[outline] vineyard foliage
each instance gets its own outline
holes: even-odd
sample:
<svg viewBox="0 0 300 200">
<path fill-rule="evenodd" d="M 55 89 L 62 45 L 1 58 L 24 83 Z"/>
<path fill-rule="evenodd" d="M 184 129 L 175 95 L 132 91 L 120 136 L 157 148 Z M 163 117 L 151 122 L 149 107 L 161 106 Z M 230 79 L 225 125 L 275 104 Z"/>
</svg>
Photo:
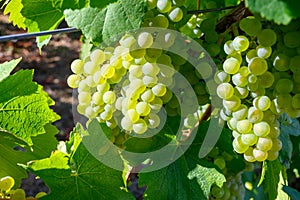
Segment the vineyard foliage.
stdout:
<svg viewBox="0 0 300 200">
<path fill-rule="evenodd" d="M 32 172 L 42 179 L 50 189 L 50 193 L 40 198 L 43 199 L 195 199 L 300 199 L 299 189 L 292 187 L 294 178 L 299 180 L 300 160 L 300 96 L 300 41 L 300 1 L 234 0 L 171 0 L 117 0 L 38 0 L 33 3 L 29 0 L 2 0 L 4 13 L 9 15 L 9 20 L 15 25 L 30 32 L 36 32 L 56 29 L 63 21 L 82 32 L 82 44 L 81 58 L 69 64 L 74 73 L 67 81 L 72 88 L 78 88 L 79 95 L 74 97 L 84 108 L 83 112 L 77 107 L 79 113 L 87 117 L 88 123 L 78 123 L 71 132 L 69 141 L 58 143 L 55 137 L 59 130 L 51 124 L 61 118 L 51 108 L 55 103 L 43 89 L 43 86 L 32 81 L 34 70 L 14 70 L 22 58 L 0 64 L 0 178 L 10 176 L 15 180 L 12 190 L 1 188 L 7 179 L 0 180 L 0 199 L 19 195 L 20 181 L 27 176 L 27 171 Z M 216 68 L 197 75 L 195 83 L 189 80 L 198 99 L 197 115 L 178 116 L 178 105 L 172 107 L 172 96 L 167 98 L 168 90 L 163 84 L 147 83 L 144 78 L 162 77 L 163 71 L 155 72 L 155 66 L 149 64 L 150 60 L 156 62 L 160 56 L 164 65 L 170 57 L 170 64 L 187 78 L 191 71 L 176 66 L 176 62 L 183 63 L 182 58 L 167 52 L 152 52 L 152 57 L 140 52 L 122 57 L 120 67 L 109 68 L 117 48 L 125 49 L 136 41 L 143 48 L 151 47 L 152 35 L 140 39 L 130 35 L 132 31 L 145 27 L 165 26 L 163 19 L 167 19 L 166 27 L 181 32 L 201 44 L 211 57 L 205 64 L 210 65 L 213 60 Z M 114 88 L 120 81 L 124 72 L 139 74 L 125 65 L 139 65 L 132 62 L 142 62 L 144 76 L 140 79 L 132 75 L 127 78 L 143 90 L 136 99 L 143 99 L 142 103 L 134 104 L 135 112 L 131 107 L 119 109 L 116 102 L 121 95 L 127 98 L 127 92 L 116 94 L 108 88 L 103 92 L 105 85 Z M 122 153 L 123 149 L 137 153 L 157 151 L 169 142 L 174 146 L 168 157 L 171 161 L 175 153 L 182 152 L 181 156 L 163 168 L 153 171 L 141 172 L 151 167 L 149 163 L 132 159 L 129 154 Z M 200 146 L 205 145 L 211 122 L 219 116 L 224 126 L 217 142 L 205 157 L 199 156 Z M 164 125 L 158 134 L 150 138 L 140 138 L 127 134 L 133 130 L 137 135 L 141 135 L 147 130 L 158 126 L 153 102 L 155 98 L 168 112 Z M 110 141 L 120 148 L 116 150 L 107 144 L 95 154 L 86 145 L 98 140 L 96 133 L 103 130 Z M 223 107 L 212 108 L 214 98 L 209 96 L 205 81 L 209 76 L 216 80 L 215 93 Z M 124 116 L 120 122 L 122 129 L 115 128 L 109 112 L 123 112 Z M 122 167 L 123 171 L 116 170 L 99 161 L 103 156 L 110 156 L 113 161 Z M 227 7 L 238 6 L 229 10 L 194 14 L 187 11 Z M 286 62 L 295 64 L 285 70 L 285 64 L 272 64 L 276 57 L 294 57 Z M 37 37 L 36 41 L 41 51 L 51 38 L 51 35 Z M 242 25 L 242 18 L 260 22 L 249 30 Z M 104 96 L 98 111 L 88 109 L 95 104 L 96 94 Z M 176 135 L 182 121 L 189 134 Z M 88 66 L 96 62 L 102 66 L 102 71 Z M 264 36 L 262 29 L 275 32 L 274 42 L 270 33 Z M 185 143 L 193 130 L 195 138 L 189 143 Z M 123 84 L 122 89 L 133 90 L 130 85 Z M 262 78 L 263 74 L 274 81 L 270 83 Z M 98 70 L 105 79 L 95 78 Z M 102 54 L 112 56 L 104 59 L 99 61 Z M 144 57 L 144 62 L 138 59 L 131 59 L 135 56 Z M 286 37 L 287 33 L 293 33 L 291 41 Z M 159 15 L 161 21 L 150 21 Z M 110 48 L 104 48 L 117 41 L 116 45 Z M 128 124 L 127 116 L 135 122 Z M 177 9 L 176 5 L 181 8 L 182 17 Z M 81 89 L 85 82 L 88 89 Z M 256 34 L 251 32 L 260 26 Z M 257 78 L 262 85 L 255 84 Z M 90 76 L 92 80 L 84 82 Z M 110 69 L 103 73 L 105 67 Z M 242 77 L 247 77 L 246 83 Z M 292 100 L 288 103 L 285 99 Z"/>
</svg>

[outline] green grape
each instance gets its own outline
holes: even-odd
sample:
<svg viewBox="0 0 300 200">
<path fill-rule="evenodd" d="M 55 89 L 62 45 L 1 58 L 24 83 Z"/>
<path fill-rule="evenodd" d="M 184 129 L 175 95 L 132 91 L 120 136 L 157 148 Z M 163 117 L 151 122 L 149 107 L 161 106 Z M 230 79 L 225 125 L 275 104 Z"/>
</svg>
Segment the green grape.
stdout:
<svg viewBox="0 0 300 200">
<path fill-rule="evenodd" d="M 153 87 L 152 90 L 153 94 L 158 97 L 161 97 L 165 95 L 167 90 L 166 86 L 163 84 L 159 83 Z"/>
<path fill-rule="evenodd" d="M 95 49 L 92 53 L 91 51 L 90 57 L 91 61 L 97 65 L 98 65 L 102 64 L 105 60 L 105 53 L 103 51 L 99 49 Z"/>
<path fill-rule="evenodd" d="M 273 143 L 271 138 L 269 137 L 259 137 L 256 145 L 256 148 L 262 151 L 269 151 L 272 147 Z"/>
<path fill-rule="evenodd" d="M 276 116 L 271 110 L 266 110 L 268 111 L 264 111 L 264 114 L 263 121 L 269 122 L 267 123 L 271 124 L 275 123 L 277 117 Z"/>
<path fill-rule="evenodd" d="M 292 97 L 292 107 L 296 109 L 300 109 L 300 94 L 299 93 L 295 95 Z"/>
<path fill-rule="evenodd" d="M 273 59 L 273 65 L 276 70 L 281 71 L 286 71 L 290 68 L 289 64 L 290 62 L 290 58 L 284 54 L 280 53 Z"/>
<path fill-rule="evenodd" d="M 273 84 L 275 80 L 274 76 L 271 72 L 267 71 L 266 72 L 262 74 L 262 75 L 258 77 L 259 85 L 260 85 L 265 88 L 270 88 Z"/>
<path fill-rule="evenodd" d="M 243 52 L 247 50 L 249 46 L 249 41 L 247 37 L 243 36 L 236 36 L 233 41 L 232 44 L 232 45 L 236 51 L 241 52 Z"/>
<path fill-rule="evenodd" d="M 256 50 L 252 49 L 248 51 L 246 55 L 246 60 L 248 64 L 252 58 L 257 57 L 258 57 L 257 52 Z"/>
<path fill-rule="evenodd" d="M 234 118 L 237 120 L 242 120 L 246 118 L 248 113 L 248 107 L 246 105 L 242 104 L 241 105 L 236 111 L 232 112 L 233 119 Z"/>
<path fill-rule="evenodd" d="M 234 139 L 232 144 L 235 151 L 240 154 L 244 153 L 248 150 L 249 146 L 244 144 L 241 140 L 241 137 L 238 137 L 234 138 Z"/>
<path fill-rule="evenodd" d="M 261 162 L 267 159 L 268 157 L 268 152 L 262 151 L 256 148 L 254 148 L 253 151 L 253 155 L 256 160 L 260 162 Z"/>
<path fill-rule="evenodd" d="M 255 123 L 259 122 L 263 119 L 264 115 L 262 111 L 254 107 L 250 107 L 248 110 L 248 114 L 247 118 L 251 123 Z"/>
<path fill-rule="evenodd" d="M 39 199 L 47 195 L 47 193 L 45 192 L 38 192 L 35 196 L 36 199 Z"/>
<path fill-rule="evenodd" d="M 258 96 L 260 97 L 256 97 L 253 101 L 253 103 L 254 107 L 255 107 L 260 110 L 263 111 L 265 111 L 269 109 L 271 105 L 271 99 L 270 101 L 269 97 L 265 96 Z"/>
<path fill-rule="evenodd" d="M 89 74 L 87 75 L 92 75 L 97 71 L 100 69 L 98 65 L 95 63 L 91 61 L 89 61 L 85 63 L 83 67 L 84 71 L 84 73 Z"/>
<path fill-rule="evenodd" d="M 255 162 L 256 160 L 256 159 L 253 154 L 253 149 L 254 148 L 250 147 L 248 149 L 244 154 L 244 159 L 249 162 Z"/>
<path fill-rule="evenodd" d="M 107 82 L 103 82 L 105 83 L 99 84 L 97 86 L 97 90 L 98 92 L 103 94 L 103 93 L 107 92 L 110 88 L 110 84 L 107 83 Z"/>
<path fill-rule="evenodd" d="M 235 111 L 240 107 L 241 103 L 241 100 L 236 96 L 234 95 L 228 99 L 224 100 L 223 101 L 223 105 L 227 110 L 231 111 Z"/>
<path fill-rule="evenodd" d="M 285 46 L 289 47 L 290 48 L 295 48 L 299 46 L 300 44 L 300 39 L 299 41 L 300 35 L 300 33 L 297 31 L 291 31 L 293 32 L 289 32 L 284 35 L 283 39 Z"/>
<path fill-rule="evenodd" d="M 148 89 L 142 93 L 141 98 L 144 102 L 150 102 L 154 100 L 155 96 L 152 91 L 151 89 Z"/>
<path fill-rule="evenodd" d="M 112 78 L 114 76 L 115 72 L 115 67 L 112 65 L 108 64 L 104 64 L 104 66 L 103 64 L 100 70 L 101 74 L 103 77 L 109 79 L 107 78 Z"/>
<path fill-rule="evenodd" d="M 249 70 L 252 74 L 257 75 L 255 76 L 261 75 L 267 71 L 268 67 L 268 65 L 265 59 L 263 58 L 257 57 L 255 57 L 251 59 L 248 65 Z"/>
<path fill-rule="evenodd" d="M 167 89 L 167 90 L 164 96 L 161 97 L 161 101 L 162 100 L 164 104 L 167 103 L 172 99 L 173 95 L 172 91 Z"/>
<path fill-rule="evenodd" d="M 233 86 L 229 83 L 220 83 L 222 84 L 218 85 L 217 90 L 217 95 L 221 98 L 227 100 L 225 99 L 230 99 L 233 95 L 234 94 L 234 90 Z"/>
<path fill-rule="evenodd" d="M 159 116 L 157 114 L 153 113 L 149 113 L 148 117 L 145 119 L 147 119 L 146 123 L 147 122 L 149 128 L 156 128 L 160 125 L 160 121 L 161 121 Z"/>
<path fill-rule="evenodd" d="M 236 87 L 238 86 L 234 87 L 234 96 L 235 94 L 238 98 L 243 99 L 247 98 L 249 94 L 249 92 L 246 88 L 240 87 Z"/>
<path fill-rule="evenodd" d="M 237 86 L 241 87 L 245 87 L 248 83 L 248 78 L 244 76 L 243 76 L 239 73 L 237 73 L 233 75 L 232 78 L 232 82 Z"/>
<path fill-rule="evenodd" d="M 268 58 L 271 56 L 272 52 L 272 48 L 270 47 L 265 47 L 261 45 L 260 45 L 256 47 L 257 56 L 263 58 L 267 59 Z"/>
<path fill-rule="evenodd" d="M 91 98 L 91 93 L 87 92 L 81 92 L 78 94 L 78 98 L 79 104 L 85 105 L 89 105 L 91 101 L 92 97 Z"/>
<path fill-rule="evenodd" d="M 183 17 L 183 12 L 181 8 L 177 7 L 173 7 L 170 11 L 168 15 L 170 20 L 173 22 L 179 22 Z"/>
<path fill-rule="evenodd" d="M 129 109 L 127 112 L 126 117 L 130 119 L 132 123 L 134 123 L 138 121 L 140 117 L 140 116 L 136 110 L 134 109 Z"/>
<path fill-rule="evenodd" d="M 88 106 L 85 110 L 85 111 L 84 115 L 90 119 L 97 117 L 96 116 L 96 114 L 93 108 L 94 107 Z"/>
<path fill-rule="evenodd" d="M 229 82 L 230 80 L 230 75 L 225 72 L 221 70 L 219 71 L 217 71 L 214 76 L 214 80 L 217 84 L 226 83 L 224 82 Z"/>
<path fill-rule="evenodd" d="M 133 124 L 131 120 L 127 117 L 126 116 L 122 118 L 121 123 L 122 128 L 127 131 L 131 131 L 133 128 Z"/>
<path fill-rule="evenodd" d="M 137 43 L 135 43 L 130 47 L 130 51 L 129 52 L 132 57 L 136 59 L 139 58 L 143 58 L 145 56 L 146 52 L 147 51 L 143 48 L 139 48 Z"/>
<path fill-rule="evenodd" d="M 272 141 L 272 149 L 271 147 L 270 151 L 280 151 L 282 147 L 282 143 L 280 139 L 276 138 L 273 138 Z"/>
<path fill-rule="evenodd" d="M 255 36 L 256 35 L 261 31 L 262 25 L 260 21 L 253 16 L 249 16 L 247 17 L 242 19 L 239 24 L 240 29 L 244 31 L 247 35 L 251 36 Z"/>
<path fill-rule="evenodd" d="M 145 76 L 144 76 L 142 80 L 145 86 L 150 87 L 152 87 L 156 85 L 158 81 L 158 80 L 157 76 L 151 76 L 147 75 Z"/>
<path fill-rule="evenodd" d="M 90 87 L 92 88 L 97 86 L 98 85 L 94 82 L 93 78 L 94 77 L 90 75 L 86 77 L 85 80 L 86 84 Z"/>
<path fill-rule="evenodd" d="M 151 34 L 147 32 L 144 32 L 140 33 L 137 39 L 137 41 L 138 45 L 142 48 L 148 48 L 152 46 L 153 42 L 153 38 Z M 157 0 L 160 1 L 162 0 Z"/>
<path fill-rule="evenodd" d="M 151 109 L 149 104 L 146 102 L 138 102 L 136 106 L 136 110 L 138 114 L 142 116 L 146 116 L 150 113 Z"/>
<path fill-rule="evenodd" d="M 279 80 L 278 80 L 275 87 L 277 92 L 281 94 L 286 94 L 292 92 L 293 88 L 293 84 L 292 80 L 288 79 L 281 79 Z"/>
<path fill-rule="evenodd" d="M 247 77 L 250 73 L 250 72 L 247 66 L 243 66 L 239 69 L 239 73 L 241 74 L 241 76 Z"/>
<path fill-rule="evenodd" d="M 236 127 L 238 132 L 239 132 L 243 134 L 249 133 L 252 129 L 252 124 L 249 120 L 246 119 L 238 121 Z"/>
<path fill-rule="evenodd" d="M 263 121 L 256 123 L 254 123 L 253 128 L 254 134 L 260 137 L 264 137 L 268 135 L 270 132 L 270 126 L 267 122 Z"/>
<path fill-rule="evenodd" d="M 232 118 L 228 121 L 227 122 L 228 127 L 232 130 L 236 130 L 237 129 L 236 125 L 237 127 L 237 122 L 239 121 L 234 118 Z"/>
<path fill-rule="evenodd" d="M 256 144 L 258 140 L 258 136 L 257 136 L 252 132 L 250 132 L 246 134 L 241 134 L 241 140 L 243 143 L 244 144 L 250 146 L 252 146 Z"/>
<path fill-rule="evenodd" d="M 211 194 L 216 198 L 220 198 L 219 199 L 223 197 L 225 193 L 224 189 L 217 186 L 218 185 L 213 185 L 211 190 Z"/>
<path fill-rule="evenodd" d="M 188 115 L 184 120 L 184 125 L 186 128 L 190 128 L 190 129 L 194 128 L 196 124 L 198 121 L 197 117 L 196 117 L 192 114 L 188 114 Z"/>
<path fill-rule="evenodd" d="M 71 64 L 71 66 L 70 66 L 73 73 L 78 74 L 82 74 L 83 72 L 84 61 L 80 59 L 75 59 Z"/>
<path fill-rule="evenodd" d="M 276 33 L 271 29 L 264 29 L 258 34 L 257 39 L 259 44 L 266 47 L 274 45 L 276 43 L 277 37 Z"/>
<path fill-rule="evenodd" d="M 242 135 L 240 133 L 234 130 L 232 132 L 232 136 L 235 138 L 240 137 Z"/>
<path fill-rule="evenodd" d="M 108 91 L 103 94 L 103 99 L 104 103 L 111 104 L 113 104 L 115 102 L 116 98 L 116 94 L 112 91 Z"/>
<path fill-rule="evenodd" d="M 149 9 L 154 9 L 156 7 L 157 1 L 158 0 L 147 0 L 147 2 Z"/>
<path fill-rule="evenodd" d="M 239 52 L 235 52 L 237 53 L 231 54 L 232 55 L 225 57 L 228 58 L 233 58 L 237 59 L 240 65 L 242 64 L 243 60 L 243 59 L 240 53 Z"/>
<path fill-rule="evenodd" d="M 214 160 L 214 164 L 219 167 L 219 169 L 223 170 L 224 168 L 225 170 L 226 164 L 226 163 L 223 157 L 219 157 L 215 159 Z"/>
<path fill-rule="evenodd" d="M 268 151 L 268 155 L 267 159 L 270 161 L 275 161 L 278 157 L 279 156 L 279 152 L 277 151 Z"/>
<path fill-rule="evenodd" d="M 162 52 L 162 49 L 147 48 L 146 51 L 147 55 L 150 57 L 155 58 L 159 58 L 157 57 L 161 56 Z"/>
<path fill-rule="evenodd" d="M 4 191 L 7 192 L 14 186 L 15 182 L 13 178 L 9 176 L 6 176 L 0 179 L 0 191 Z"/>
<path fill-rule="evenodd" d="M 157 0 L 157 7 L 158 11 L 162 13 L 166 13 L 170 11 L 172 7 L 172 3 L 171 0 Z"/>
<path fill-rule="evenodd" d="M 230 40 L 227 40 L 229 41 L 226 41 L 223 47 L 224 52 L 228 55 L 232 55 L 232 54 L 236 53 L 236 51 L 234 47 L 233 48 L 233 43 L 232 42 L 234 41 Z"/>
<path fill-rule="evenodd" d="M 78 103 L 77 108 L 78 113 L 84 115 L 85 113 L 85 111 L 87 107 L 87 105 L 83 105 L 79 104 Z"/>
<path fill-rule="evenodd" d="M 74 88 L 78 88 L 79 86 L 80 80 L 81 82 L 81 78 L 80 76 L 76 74 L 74 74 L 70 75 L 67 79 L 67 85 L 68 83 L 69 87 Z"/>
<path fill-rule="evenodd" d="M 98 105 L 100 106 L 104 104 L 103 98 L 103 94 L 99 92 L 95 92 L 92 96 L 92 100 L 93 104 Z"/>
<path fill-rule="evenodd" d="M 26 200 L 26 195 L 24 190 L 22 189 L 16 189 L 13 194 L 11 198 L 9 199 L 14 200 Z"/>
<path fill-rule="evenodd" d="M 296 56 L 295 56 L 290 59 L 289 67 L 291 71 L 295 74 L 300 74 L 300 66 L 299 68 L 300 62 L 300 55 Z"/>
<path fill-rule="evenodd" d="M 144 121 L 146 120 L 140 119 L 135 123 L 133 125 L 133 131 L 138 134 L 142 134 L 146 132 L 148 127 L 147 128 L 147 123 Z"/>
<path fill-rule="evenodd" d="M 142 66 L 142 70 L 143 74 L 151 76 L 155 76 L 159 73 L 160 69 L 156 64 L 147 62 L 148 63 L 146 63 Z"/>
<path fill-rule="evenodd" d="M 226 73 L 230 74 L 234 74 L 238 72 L 240 67 L 240 63 L 239 63 L 238 59 L 231 57 L 227 59 L 226 59 L 223 64 L 223 68 Z"/>
</svg>

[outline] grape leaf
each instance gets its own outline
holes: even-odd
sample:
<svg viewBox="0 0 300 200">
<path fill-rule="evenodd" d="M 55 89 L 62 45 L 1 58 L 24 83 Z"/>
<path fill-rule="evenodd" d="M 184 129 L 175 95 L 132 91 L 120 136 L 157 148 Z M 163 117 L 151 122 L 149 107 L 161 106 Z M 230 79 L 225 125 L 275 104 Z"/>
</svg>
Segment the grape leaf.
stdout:
<svg viewBox="0 0 300 200">
<path fill-rule="evenodd" d="M 102 1 L 96 0 L 90 0 L 90 6 L 92 7 L 103 8 L 109 4 L 110 3 L 116 2 L 118 0 L 100 0 Z"/>
<path fill-rule="evenodd" d="M 278 192 L 278 184 L 280 180 L 280 178 L 279 176 L 282 169 L 282 166 L 278 158 L 277 160 L 273 161 L 264 161 L 263 168 L 263 169 L 261 170 L 266 171 L 262 173 L 263 182 L 262 182 L 265 194 L 266 192 L 269 198 L 267 199 L 276 199 Z"/>
<path fill-rule="evenodd" d="M 279 120 L 281 125 L 280 128 L 281 132 L 284 132 L 288 134 L 288 135 L 299 136 L 300 136 L 300 124 L 298 120 L 294 118 L 290 118 L 287 114 L 284 114 L 280 116 Z"/>
<path fill-rule="evenodd" d="M 139 173 L 139 179 L 140 185 L 147 185 L 147 187 L 145 199 L 188 199 L 208 199 L 209 194 L 211 185 L 215 183 L 220 187 L 226 180 L 224 175 L 216 170 L 214 165 L 198 158 L 199 148 L 202 139 L 200 135 L 208 129 L 208 123 L 202 123 L 198 130 L 198 133 L 194 141 L 185 154 L 173 163 L 166 167 L 159 170 L 147 173 Z"/>
<path fill-rule="evenodd" d="M 26 171 L 22 168 L 18 166 L 18 162 L 19 163 L 25 164 L 30 161 L 43 158 L 50 156 L 52 150 L 56 148 L 57 142 L 55 136 L 58 132 L 55 126 L 48 124 L 44 127 L 47 133 L 32 138 L 33 142 L 33 146 L 29 148 L 23 141 L 18 139 L 12 135 L 5 132 L 0 132 L 0 150 L 1 148 L 0 161 L 1 165 L 0 172 L 0 178 L 8 175 L 13 177 L 16 182 L 15 187 L 19 187 L 21 179 L 27 177 Z M 15 150 L 19 145 L 21 147 L 19 151 Z"/>
<path fill-rule="evenodd" d="M 9 20 L 12 21 L 13 25 L 15 25 L 19 27 L 19 28 L 26 29 L 26 27 L 25 22 L 24 24 L 25 19 L 21 13 L 21 11 L 23 7 L 22 0 L 10 0 L 8 4 L 6 6 L 4 12 L 5 15 L 9 13 L 10 13 Z"/>
<path fill-rule="evenodd" d="M 3 103 L 8 101 L 14 98 L 21 96 L 29 95 L 35 93 L 38 89 L 38 85 L 34 82 L 32 82 L 33 74 L 33 70 L 21 70 L 12 75 L 7 77 L 7 78 L 0 82 L 0 88 L 1 94 L 0 99 L 0 103 Z"/>
<path fill-rule="evenodd" d="M 8 77 L 12 71 L 17 65 L 21 60 L 23 58 L 18 58 L 20 59 L 11 60 L 11 61 L 0 64 L 0 82 L 4 79 Z"/>
<path fill-rule="evenodd" d="M 122 180 L 122 172 L 110 168 L 102 164 L 89 153 L 83 143 L 80 143 L 73 156 L 72 160 L 67 154 L 57 151 L 48 159 L 38 160 L 28 164 L 27 169 L 41 177 L 50 188 L 51 193 L 42 199 L 66 199 L 66 198 L 75 200 L 86 199 L 123 199 L 125 200 L 134 199 L 132 195 L 120 189 L 120 187 L 124 187 L 124 184 Z M 71 165 L 67 165 L 69 162 Z"/>
<path fill-rule="evenodd" d="M 111 4 L 104 9 L 94 8 L 90 7 L 77 10 L 73 10 L 69 9 L 64 12 L 67 22 L 69 26 L 74 27 L 80 29 L 87 38 L 92 40 L 92 42 L 96 43 L 100 43 L 117 35 L 126 31 L 135 29 L 140 28 L 142 21 L 144 15 L 147 10 L 147 8 L 145 1 L 135 0 L 129 1 L 125 0 L 121 0 L 114 4 Z"/>
<path fill-rule="evenodd" d="M 265 0 L 246 0 L 246 7 L 248 7 L 252 12 L 259 13 L 268 20 L 273 20 L 278 24 L 282 24 L 286 25 L 293 19 L 300 17 L 300 14 L 298 9 L 300 6 L 300 1 L 290 0 L 271 0 L 273 1 Z"/>
<path fill-rule="evenodd" d="M 283 186 L 283 188 L 282 188 L 284 192 L 285 192 L 290 196 L 291 200 L 299 200 L 300 198 L 300 192 L 293 188 L 288 186 Z"/>
</svg>

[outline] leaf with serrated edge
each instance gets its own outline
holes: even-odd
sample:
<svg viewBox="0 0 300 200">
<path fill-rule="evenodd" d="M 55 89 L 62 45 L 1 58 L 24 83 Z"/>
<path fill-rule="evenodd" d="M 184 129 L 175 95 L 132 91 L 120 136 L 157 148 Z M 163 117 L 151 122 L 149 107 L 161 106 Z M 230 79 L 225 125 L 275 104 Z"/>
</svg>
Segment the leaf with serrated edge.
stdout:
<svg viewBox="0 0 300 200">
<path fill-rule="evenodd" d="M 15 59 L 8 62 L 7 62 L 0 64 L 0 82 L 4 79 L 8 77 L 13 70 L 18 64 L 21 60 L 23 58 L 18 58 L 20 59 Z"/>
<path fill-rule="evenodd" d="M 91 200 L 106 199 L 114 199 L 127 200 L 134 199 L 132 195 L 121 190 L 120 187 L 124 187 L 122 179 L 122 171 L 117 171 L 106 166 L 101 163 L 90 154 L 82 143 L 81 143 L 76 150 L 72 159 L 73 160 L 66 159 L 66 154 L 56 152 L 57 156 L 52 156 L 47 160 L 40 160 L 30 163 L 27 168 L 34 173 L 41 177 L 50 188 L 51 193 L 42 199 L 69 199 L 76 200 L 87 199 Z M 71 167 L 65 165 L 69 162 L 71 162 Z M 64 167 L 57 168 L 57 165 Z M 50 163 L 57 163 L 53 165 Z"/>
<path fill-rule="evenodd" d="M 211 185 L 214 184 L 221 186 L 226 180 L 224 175 L 216 170 L 214 165 L 203 160 L 200 160 L 198 156 L 199 151 L 199 147 L 201 144 L 201 140 L 202 140 L 200 135 L 206 132 L 208 127 L 208 123 L 202 123 L 199 127 L 197 136 L 185 154 L 173 163 L 166 167 L 159 170 L 148 173 L 139 173 L 139 185 L 147 185 L 147 187 L 145 199 L 179 199 L 177 200 L 186 199 L 208 199 Z"/>
<path fill-rule="evenodd" d="M 298 9 L 300 6 L 300 1 L 288 0 L 271 0 L 273 1 L 265 0 L 246 0 L 246 5 L 251 11 L 255 13 L 259 13 L 268 20 L 273 20 L 278 24 L 282 24 L 287 25 L 291 20 L 296 18 L 300 16 Z"/>
<path fill-rule="evenodd" d="M 90 7 L 79 10 L 73 10 L 69 9 L 64 12 L 66 20 L 69 26 L 74 27 L 80 29 L 87 38 L 92 40 L 92 42 L 96 43 L 100 43 L 117 35 L 123 33 L 127 31 L 136 29 L 140 27 L 144 15 L 147 10 L 146 4 L 144 1 L 136 0 L 129 1 L 125 0 L 121 0 L 115 4 L 111 4 L 102 10 L 98 8 L 92 8 Z"/>
<path fill-rule="evenodd" d="M 49 157 L 52 151 L 56 147 L 57 143 L 55 136 L 58 132 L 55 126 L 48 124 L 45 127 L 46 133 L 32 138 L 33 142 L 33 146 L 29 148 L 24 142 L 14 137 L 13 135 L 0 131 L 0 147 L 1 151 L 0 158 L 1 168 L 0 173 L 0 177 L 8 176 L 12 176 L 16 182 L 15 187 L 19 187 L 21 179 L 27 177 L 27 172 L 22 168 L 17 165 L 20 164 L 25 164 L 30 161 L 44 158 Z M 22 146 L 24 151 L 17 151 L 13 149 L 18 146 Z"/>
<path fill-rule="evenodd" d="M 10 13 L 9 20 L 13 22 L 13 25 L 17 25 L 19 28 L 26 29 L 26 25 L 24 23 L 25 19 L 23 15 L 22 16 L 21 11 L 23 7 L 22 0 L 10 0 L 8 4 L 6 6 L 4 12 L 5 15 L 9 13 Z"/>
</svg>

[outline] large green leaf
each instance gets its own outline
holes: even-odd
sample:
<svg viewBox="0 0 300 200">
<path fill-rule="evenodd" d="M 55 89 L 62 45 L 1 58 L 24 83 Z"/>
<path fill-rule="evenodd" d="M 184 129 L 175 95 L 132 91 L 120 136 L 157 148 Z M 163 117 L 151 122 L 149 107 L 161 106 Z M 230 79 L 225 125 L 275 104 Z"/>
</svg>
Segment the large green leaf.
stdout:
<svg viewBox="0 0 300 200">
<path fill-rule="evenodd" d="M 147 185 L 146 195 L 146 199 L 176 199 L 180 200 L 185 199 L 208 199 L 210 188 L 212 184 L 216 184 L 221 187 L 226 180 L 223 174 L 216 170 L 214 165 L 203 160 L 200 160 L 198 156 L 199 152 L 199 148 L 201 145 L 202 139 L 200 135 L 206 132 L 208 127 L 208 123 L 202 123 L 198 130 L 198 134 L 199 133 L 190 147 L 183 156 L 181 156 L 178 160 L 166 167 L 159 170 L 147 173 L 139 173 L 139 179 L 140 185 Z M 181 145 L 178 145 L 179 150 Z"/>
<path fill-rule="evenodd" d="M 0 150 L 1 148 L 0 161 L 1 165 L 0 172 L 0 178 L 8 175 L 13 177 L 16 182 L 15 186 L 19 188 L 21 179 L 27 177 L 26 171 L 22 168 L 18 166 L 18 163 L 25 164 L 30 161 L 47 157 L 52 153 L 50 152 L 56 148 L 57 142 L 55 135 L 59 132 L 53 125 L 47 124 L 45 127 L 46 133 L 32 138 L 34 145 L 30 148 L 22 141 L 14 137 L 13 135 L 0 131 Z M 22 150 L 17 150 L 20 146 Z"/>
<path fill-rule="evenodd" d="M 10 0 L 8 4 L 6 6 L 4 12 L 5 15 L 9 13 L 10 13 L 9 20 L 12 21 L 13 25 L 15 25 L 19 27 L 19 28 L 26 29 L 26 27 L 25 22 L 24 24 L 25 19 L 21 13 L 21 11 L 23 7 L 22 0 Z"/>
<path fill-rule="evenodd" d="M 282 24 L 287 25 L 291 20 L 295 18 L 300 17 L 299 6 L 300 8 L 300 1 L 294 0 L 246 0 L 246 5 L 252 12 L 259 13 L 264 17 L 269 20 L 273 20 L 278 24 Z"/>
<path fill-rule="evenodd" d="M 280 180 L 280 173 L 282 169 L 282 166 L 278 158 L 277 160 L 273 161 L 264 161 L 263 167 L 262 171 L 263 170 L 262 174 L 263 182 L 262 182 L 264 190 L 263 191 L 268 195 L 268 199 L 276 199 L 278 192 L 278 184 Z"/>
<path fill-rule="evenodd" d="M 91 199 L 89 200 L 98 199 L 116 199 L 125 200 L 134 199 L 132 195 L 120 189 L 120 187 L 124 187 L 124 184 L 122 180 L 122 172 L 110 168 L 104 165 L 94 158 L 86 148 L 83 143 L 80 143 L 74 153 L 72 158 L 67 154 L 57 151 L 48 159 L 38 160 L 33 162 L 28 165 L 28 169 L 42 178 L 50 188 L 51 194 L 46 196 L 42 199 L 70 199 L 74 200 Z M 69 167 L 68 163 L 72 164 Z M 75 138 L 79 138 L 75 136 Z"/>
<path fill-rule="evenodd" d="M 144 15 L 147 10 L 147 7 L 145 1 L 135 0 L 130 1 L 124 0 L 120 0 L 118 3 L 112 4 L 102 10 L 98 8 L 94 8 L 90 7 L 79 10 L 65 10 L 66 20 L 69 26 L 77 28 L 81 30 L 86 37 L 96 43 L 100 43 L 126 31 L 135 29 L 140 28 L 142 21 Z"/>
<path fill-rule="evenodd" d="M 23 58 L 18 58 L 20 59 L 11 60 L 11 61 L 0 64 L 0 82 L 4 79 L 8 77 L 13 70 L 21 60 Z"/>
</svg>

